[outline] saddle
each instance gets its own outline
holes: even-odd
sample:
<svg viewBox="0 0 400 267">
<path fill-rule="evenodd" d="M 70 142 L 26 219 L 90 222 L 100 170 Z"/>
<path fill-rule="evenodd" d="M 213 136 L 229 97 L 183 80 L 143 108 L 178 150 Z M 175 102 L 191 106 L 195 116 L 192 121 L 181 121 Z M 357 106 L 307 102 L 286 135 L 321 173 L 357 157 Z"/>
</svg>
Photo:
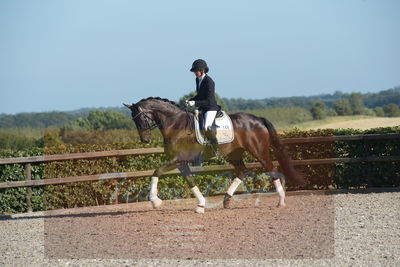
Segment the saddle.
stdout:
<svg viewBox="0 0 400 267">
<path fill-rule="evenodd" d="M 212 126 L 212 129 L 216 131 L 216 137 L 219 144 L 224 144 L 231 143 L 234 139 L 234 131 L 231 119 L 224 111 L 218 110 L 217 114 Z M 199 113 L 198 116 L 194 116 L 194 122 L 196 137 L 198 143 L 203 145 L 210 144 L 210 142 L 204 135 L 204 117 L 202 113 Z"/>
<path fill-rule="evenodd" d="M 204 127 L 205 122 L 204 113 L 200 112 L 198 114 L 199 124 L 200 122 L 200 128 L 201 130 L 205 130 Z M 226 115 L 226 113 L 220 109 L 218 109 L 216 116 L 214 120 L 213 125 L 214 127 L 215 121 L 216 119 L 221 118 L 225 115 Z"/>
</svg>

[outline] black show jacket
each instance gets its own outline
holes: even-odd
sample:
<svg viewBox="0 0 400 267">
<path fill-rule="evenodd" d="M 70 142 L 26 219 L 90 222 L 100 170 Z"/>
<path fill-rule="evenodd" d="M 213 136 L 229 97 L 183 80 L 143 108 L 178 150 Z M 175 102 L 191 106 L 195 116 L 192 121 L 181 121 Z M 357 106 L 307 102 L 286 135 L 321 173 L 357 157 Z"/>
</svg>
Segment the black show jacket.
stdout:
<svg viewBox="0 0 400 267">
<path fill-rule="evenodd" d="M 207 75 L 204 76 L 199 88 L 198 84 L 198 80 L 196 77 L 196 89 L 197 95 L 190 99 L 195 101 L 195 106 L 199 108 L 199 110 L 203 111 L 204 112 L 211 110 L 216 112 L 219 108 L 216 101 L 215 94 L 215 84 L 211 77 Z"/>
</svg>

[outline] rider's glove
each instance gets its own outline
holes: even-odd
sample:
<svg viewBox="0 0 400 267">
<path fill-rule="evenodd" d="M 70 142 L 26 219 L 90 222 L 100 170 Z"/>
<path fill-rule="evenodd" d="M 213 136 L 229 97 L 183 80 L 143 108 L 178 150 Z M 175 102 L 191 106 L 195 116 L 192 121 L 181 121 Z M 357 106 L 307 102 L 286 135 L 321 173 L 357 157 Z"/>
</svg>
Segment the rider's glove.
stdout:
<svg viewBox="0 0 400 267">
<path fill-rule="evenodd" d="M 194 106 L 195 105 L 195 101 L 191 100 L 186 100 L 185 102 L 186 106 Z"/>
</svg>

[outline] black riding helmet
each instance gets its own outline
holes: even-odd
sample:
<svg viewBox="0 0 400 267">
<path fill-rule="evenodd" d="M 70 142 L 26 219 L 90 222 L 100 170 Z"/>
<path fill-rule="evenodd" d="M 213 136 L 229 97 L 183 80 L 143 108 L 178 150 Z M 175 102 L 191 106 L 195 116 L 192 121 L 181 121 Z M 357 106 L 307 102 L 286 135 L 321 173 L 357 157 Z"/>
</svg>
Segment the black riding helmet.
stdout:
<svg viewBox="0 0 400 267">
<path fill-rule="evenodd" d="M 190 70 L 191 72 L 204 70 L 205 73 L 208 73 L 209 69 L 207 65 L 206 61 L 205 61 L 202 59 L 198 59 L 193 62 L 192 67 Z"/>
</svg>

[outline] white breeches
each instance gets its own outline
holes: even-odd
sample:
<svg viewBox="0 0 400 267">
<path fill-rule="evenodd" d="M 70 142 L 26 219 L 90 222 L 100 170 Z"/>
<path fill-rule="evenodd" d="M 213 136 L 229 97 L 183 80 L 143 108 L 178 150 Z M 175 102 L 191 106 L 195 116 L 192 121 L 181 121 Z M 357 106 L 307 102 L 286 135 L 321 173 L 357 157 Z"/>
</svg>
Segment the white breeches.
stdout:
<svg viewBox="0 0 400 267">
<path fill-rule="evenodd" d="M 211 127 L 213 123 L 217 113 L 217 111 L 207 111 L 204 116 L 205 118 L 205 122 L 204 129 L 206 130 L 210 127 Z"/>
</svg>

